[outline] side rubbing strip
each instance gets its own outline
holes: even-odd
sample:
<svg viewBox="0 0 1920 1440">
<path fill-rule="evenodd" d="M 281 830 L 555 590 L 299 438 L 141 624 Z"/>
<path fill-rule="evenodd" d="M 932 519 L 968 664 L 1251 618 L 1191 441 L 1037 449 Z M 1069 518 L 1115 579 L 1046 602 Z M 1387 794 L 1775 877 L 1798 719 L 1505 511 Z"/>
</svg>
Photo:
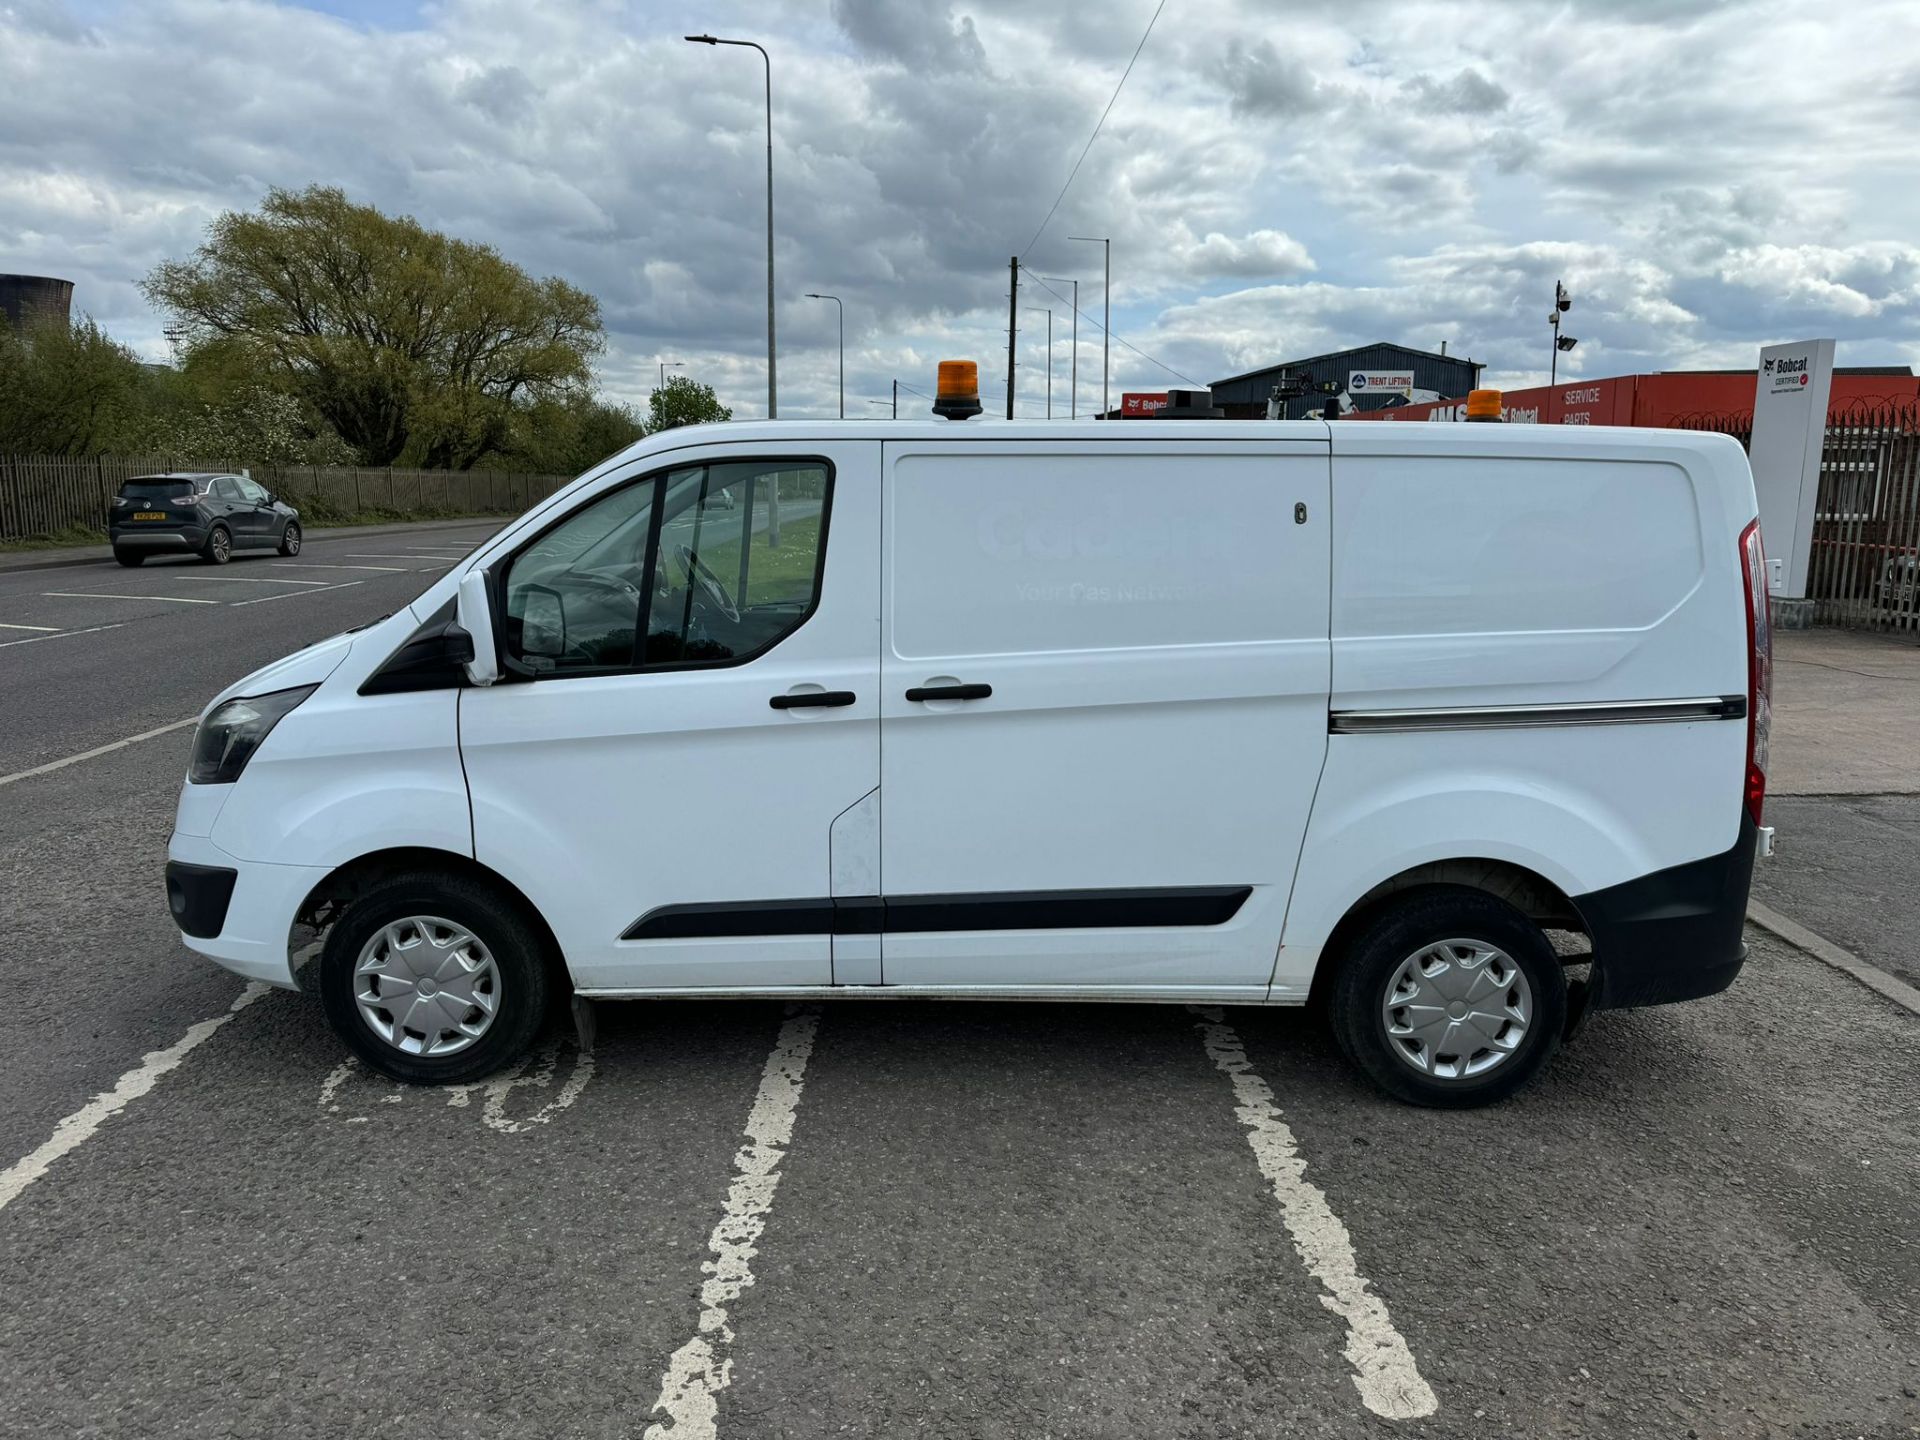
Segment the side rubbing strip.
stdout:
<svg viewBox="0 0 1920 1440">
<path fill-rule="evenodd" d="M 1645 723 L 1673 723 L 1712 720 L 1745 720 L 1748 700 L 1742 695 L 1688 699 L 1556 704 L 1518 706 L 1330 712 L 1329 732 L 1341 734 L 1405 731 L 1551 727 Z"/>
<path fill-rule="evenodd" d="M 852 935 L 940 931 L 1213 926 L 1230 921 L 1251 894 L 1250 885 L 1071 891 L 1001 892 L 891 897 L 865 896 L 664 906 L 648 912 L 623 933 L 622 940 L 640 940 L 832 934 Z"/>
</svg>

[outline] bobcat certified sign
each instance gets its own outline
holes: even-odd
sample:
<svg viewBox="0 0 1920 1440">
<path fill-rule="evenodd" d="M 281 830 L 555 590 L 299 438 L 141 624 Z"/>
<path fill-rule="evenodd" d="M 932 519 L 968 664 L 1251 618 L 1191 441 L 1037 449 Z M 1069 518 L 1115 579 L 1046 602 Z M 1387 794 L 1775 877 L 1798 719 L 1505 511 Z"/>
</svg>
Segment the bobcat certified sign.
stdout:
<svg viewBox="0 0 1920 1440">
<path fill-rule="evenodd" d="M 1756 382 L 1750 461 L 1757 493 L 1763 543 L 1769 558 L 1783 561 L 1773 593 L 1796 598 L 1806 594 L 1811 539 L 1833 367 L 1834 340 L 1820 339 L 1765 347 L 1761 352 Z"/>
<path fill-rule="evenodd" d="M 1412 371 L 1372 371 L 1354 370 L 1349 373 L 1348 392 L 1356 397 L 1367 394 L 1384 394 L 1397 393 L 1408 396 L 1415 387 L 1415 377 Z"/>
</svg>

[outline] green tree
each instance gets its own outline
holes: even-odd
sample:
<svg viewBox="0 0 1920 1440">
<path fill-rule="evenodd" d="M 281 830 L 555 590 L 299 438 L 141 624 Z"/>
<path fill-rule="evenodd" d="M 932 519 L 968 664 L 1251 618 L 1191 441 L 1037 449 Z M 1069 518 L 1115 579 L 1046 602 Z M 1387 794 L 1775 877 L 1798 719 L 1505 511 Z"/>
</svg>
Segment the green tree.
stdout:
<svg viewBox="0 0 1920 1440">
<path fill-rule="evenodd" d="M 578 393 L 542 400 L 523 406 L 516 418 L 513 438 L 507 447 L 486 457 L 483 463 L 490 468 L 522 469 L 545 474 L 578 474 L 644 437 L 647 431 L 633 408 Z"/>
<path fill-rule="evenodd" d="M 536 279 L 489 247 L 462 241 L 349 201 L 340 189 L 315 186 L 301 192 L 271 189 L 258 213 L 227 213 L 215 220 L 194 259 L 157 265 L 143 284 L 149 299 L 189 328 L 195 353 L 210 349 L 207 362 L 250 372 L 299 400 L 370 464 L 404 462 L 462 470 L 511 444 L 517 406 L 586 390 L 605 336 L 595 298 L 557 278 Z"/>
<path fill-rule="evenodd" d="M 648 433 L 693 424 L 730 421 L 732 414 L 731 409 L 720 404 L 712 387 L 682 376 L 672 376 L 667 379 L 664 386 L 652 392 L 649 401 L 649 412 L 646 427 Z"/>
<path fill-rule="evenodd" d="M 70 324 L 62 320 L 31 322 L 15 330 L 0 321 L 0 449 L 63 455 L 91 455 L 113 445 L 127 428 L 142 389 L 143 369 L 131 351 L 109 338 L 89 317 Z"/>
</svg>

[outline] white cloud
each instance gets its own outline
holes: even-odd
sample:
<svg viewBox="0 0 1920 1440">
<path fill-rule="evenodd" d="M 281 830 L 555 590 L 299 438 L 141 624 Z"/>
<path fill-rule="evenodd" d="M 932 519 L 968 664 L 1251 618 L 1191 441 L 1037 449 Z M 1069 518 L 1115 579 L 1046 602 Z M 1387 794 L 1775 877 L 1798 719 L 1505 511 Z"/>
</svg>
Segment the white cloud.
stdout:
<svg viewBox="0 0 1920 1440">
<path fill-rule="evenodd" d="M 800 298 L 817 289 L 846 298 L 849 413 L 902 379 L 924 390 L 936 359 L 973 354 L 990 389 L 1003 385 L 1007 258 L 1035 232 L 1125 66 L 1151 7 L 1084 6 L 1060 0 L 819 0 L 796 6 L 621 4 L 445 0 L 384 27 L 265 0 L 101 0 L 85 5 L 0 5 L 0 266 L 76 279 L 78 304 L 153 355 L 164 345 L 136 282 L 159 259 L 186 253 L 220 210 L 255 205 L 267 187 L 321 183 L 495 247 L 537 274 L 560 274 L 600 296 L 611 332 L 605 383 L 640 400 L 663 358 L 682 361 L 746 415 L 764 406 L 764 115 L 758 55 L 683 42 L 692 27 L 761 39 L 772 53 L 783 411 L 829 413 L 837 390 L 833 307 Z M 1027 260 L 1041 273 L 1079 275 L 1083 309 L 1098 317 L 1101 251 L 1067 236 L 1113 236 L 1115 328 L 1183 375 L 1203 380 L 1337 345 L 1389 338 L 1470 352 L 1511 384 L 1545 370 L 1545 307 L 1556 277 L 1575 288 L 1573 373 L 1747 362 L 1760 342 L 1812 332 L 1839 335 L 1843 362 L 1920 362 L 1920 187 L 1912 184 L 1912 97 L 1920 70 L 1920 6 L 1863 0 L 1835 12 L 1743 4 L 1520 0 L 1475 12 L 1429 0 L 1291 13 L 1278 28 L 1262 0 L 1224 0 L 1210 7 L 1169 6 L 1079 176 Z M 1113 388 L 1162 388 L 1172 376 L 1116 345 Z M 1098 327 L 1081 325 L 1083 401 L 1097 388 Z M 1029 347 L 1021 394 L 1034 405 L 1045 380 Z"/>
</svg>

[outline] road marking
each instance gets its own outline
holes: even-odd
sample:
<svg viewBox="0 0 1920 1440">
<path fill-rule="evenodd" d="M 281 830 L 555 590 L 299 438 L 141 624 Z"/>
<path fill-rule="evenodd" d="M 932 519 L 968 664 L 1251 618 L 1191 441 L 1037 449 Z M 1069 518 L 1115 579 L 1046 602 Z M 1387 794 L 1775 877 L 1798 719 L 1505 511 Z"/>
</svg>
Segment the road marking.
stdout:
<svg viewBox="0 0 1920 1440">
<path fill-rule="evenodd" d="M 406 555 L 401 555 L 377 553 L 365 554 L 358 552 L 344 552 L 347 558 L 368 559 L 389 559 L 404 560 L 410 562 L 417 562 L 422 556 L 410 554 Z"/>
<path fill-rule="evenodd" d="M 362 580 L 325 584 L 315 589 L 308 589 L 289 591 L 257 597 L 249 600 L 226 602 L 230 607 L 252 605 L 288 598 L 295 598 L 313 595 L 322 591 L 355 586 L 366 582 Z"/>
<path fill-rule="evenodd" d="M 22 780 L 61 769 L 194 724 L 199 717 L 194 716 L 32 768 L 0 777 L 0 787 Z M 30 643 L 23 641 L 11 643 Z"/>
<path fill-rule="evenodd" d="M 322 568 L 399 573 L 403 573 L 410 567 L 402 566 L 381 566 L 329 564 L 310 562 L 288 562 L 272 562 L 277 566 L 285 568 Z"/>
<path fill-rule="evenodd" d="M 32 636 L 24 639 L 0 642 L 0 648 L 4 648 L 93 633 L 124 627 L 127 622 L 116 622 L 110 624 L 60 632 L 53 634 Z"/>
<path fill-rule="evenodd" d="M 1747 909 L 1748 918 L 1770 933 L 1851 977 L 1913 1014 L 1920 1015 L 1920 990 L 1859 959 L 1850 952 L 1782 915 L 1756 900 L 1749 898 Z"/>
<path fill-rule="evenodd" d="M 554 1099 L 522 1119 L 510 1119 L 505 1112 L 506 1101 L 514 1088 L 524 1085 L 545 1089 L 551 1085 L 558 1063 L 559 1043 L 555 1042 L 540 1051 L 538 1068 L 531 1074 L 526 1073 L 530 1058 L 524 1059 L 508 1073 L 485 1084 L 484 1122 L 488 1127 L 507 1133 L 518 1133 L 546 1123 L 575 1103 L 593 1076 L 596 1067 L 591 1051 L 576 1051 L 572 1072 Z M 463 1095 L 449 1104 L 464 1104 L 467 1097 Z"/>
<path fill-rule="evenodd" d="M 334 582 L 276 577 L 260 577 L 202 574 L 182 574 L 169 578 L 222 583 L 246 583 L 325 587 Z"/>
<path fill-rule="evenodd" d="M 137 601 L 158 601 L 166 603 L 186 603 L 212 605 L 222 603 L 217 601 L 182 597 L 170 597 L 158 595 L 128 594 L 113 592 L 40 592 L 44 597 L 61 598 L 108 598 Z"/>
<path fill-rule="evenodd" d="M 818 1011 L 805 1011 L 786 1018 L 768 1059 L 744 1131 L 750 1142 L 735 1154 L 735 1173 L 722 1214 L 709 1239 L 710 1258 L 701 1264 L 709 1278 L 701 1285 L 701 1310 L 696 1332 L 671 1358 L 651 1413 L 665 1412 L 667 1421 L 648 1425 L 642 1440 L 711 1440 L 716 1434 L 717 1394 L 731 1383 L 731 1359 L 727 1352 L 734 1337 L 728 1322 L 728 1305 L 756 1282 L 750 1265 L 781 1179 L 778 1167 L 791 1140 L 795 1113 L 819 1022 Z"/>
<path fill-rule="evenodd" d="M 60 627 L 53 627 L 8 623 L 0 623 L 0 629 L 8 629 L 54 633 L 60 633 Z"/>
<path fill-rule="evenodd" d="M 1321 1304 L 1345 1318 L 1348 1329 L 1346 1352 L 1363 1405 L 1374 1413 L 1393 1421 L 1433 1415 L 1439 1405 L 1383 1304 L 1360 1273 L 1348 1231 L 1332 1210 L 1323 1191 L 1305 1179 L 1306 1164 L 1266 1082 L 1256 1073 L 1234 1028 L 1224 1022 L 1220 1008 L 1192 1006 L 1208 1055 L 1232 1083 L 1238 1120 L 1245 1126 L 1258 1166 L 1280 1204 L 1296 1252 L 1322 1286 Z"/>
<path fill-rule="evenodd" d="M 431 546 L 407 546 L 402 548 L 414 551 L 429 552 L 442 552 L 454 551 L 460 554 L 469 553 L 473 547 L 464 547 L 457 545 L 435 545 Z"/>
<path fill-rule="evenodd" d="M 170 1048 L 145 1054 L 141 1064 L 119 1077 L 112 1089 L 96 1095 L 78 1110 L 60 1121 L 47 1141 L 0 1174 L 0 1210 L 4 1208 L 47 1172 L 51 1165 L 83 1144 L 106 1122 L 132 1102 L 151 1091 L 161 1077 L 178 1066 L 188 1054 L 224 1026 L 233 1016 L 268 992 L 269 986 L 253 981 L 246 986 L 225 1013 L 192 1025 Z"/>
</svg>

